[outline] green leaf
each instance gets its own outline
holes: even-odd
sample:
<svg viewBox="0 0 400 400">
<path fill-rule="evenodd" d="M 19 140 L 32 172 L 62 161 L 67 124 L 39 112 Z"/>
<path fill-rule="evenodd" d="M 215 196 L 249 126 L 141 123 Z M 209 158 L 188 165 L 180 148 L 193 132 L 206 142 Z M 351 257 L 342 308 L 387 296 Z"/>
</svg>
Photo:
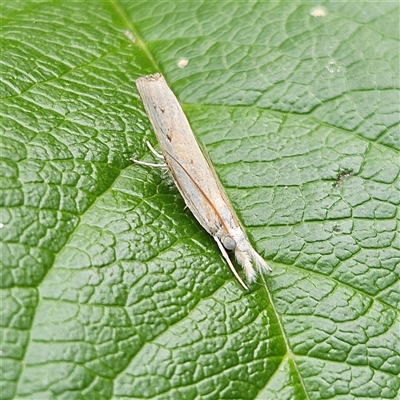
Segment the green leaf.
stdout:
<svg viewBox="0 0 400 400">
<path fill-rule="evenodd" d="M 400 173 L 399 94 L 399 7 L 397 2 L 184 2 L 114 1 L 105 2 L 9 1 L 1 4 L 1 250 L 1 399 L 322 399 L 396 399 L 400 390 L 400 244 L 399 235 Z M 213 242 L 186 208 L 170 177 L 159 170 L 130 163 L 130 157 L 153 161 L 144 141 L 156 142 L 134 84 L 137 77 L 161 71 L 181 102 L 197 137 L 205 144 L 217 172 L 253 244 L 274 270 L 245 293 L 234 279 Z"/>
</svg>

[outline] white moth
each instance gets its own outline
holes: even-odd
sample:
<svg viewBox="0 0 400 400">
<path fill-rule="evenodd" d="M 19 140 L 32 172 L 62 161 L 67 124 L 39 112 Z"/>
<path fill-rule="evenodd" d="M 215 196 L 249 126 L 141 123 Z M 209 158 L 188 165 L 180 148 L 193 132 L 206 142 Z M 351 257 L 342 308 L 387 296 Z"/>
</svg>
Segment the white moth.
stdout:
<svg viewBox="0 0 400 400">
<path fill-rule="evenodd" d="M 201 150 L 192 131 L 188 121 L 176 97 L 169 87 L 161 74 L 154 74 L 137 79 L 136 84 L 147 114 L 153 127 L 163 154 L 164 159 L 173 179 L 187 206 L 202 226 L 215 240 L 221 252 L 232 272 L 244 289 L 248 289 L 232 264 L 226 250 L 233 250 L 237 260 L 243 268 L 248 282 L 255 282 L 256 273 L 253 267 L 253 262 L 260 273 L 272 270 L 253 248 L 241 226 L 235 213 L 226 196 L 214 170 Z M 134 161 L 146 165 L 155 165 L 138 161 Z"/>
</svg>

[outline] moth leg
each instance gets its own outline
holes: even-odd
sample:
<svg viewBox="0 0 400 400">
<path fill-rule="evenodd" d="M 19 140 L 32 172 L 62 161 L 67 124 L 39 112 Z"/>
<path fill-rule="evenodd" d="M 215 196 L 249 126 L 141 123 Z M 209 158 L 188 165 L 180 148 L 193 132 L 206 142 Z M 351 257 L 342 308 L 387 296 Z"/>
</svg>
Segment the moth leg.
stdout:
<svg viewBox="0 0 400 400">
<path fill-rule="evenodd" d="M 146 144 L 152 153 L 157 157 L 161 159 L 164 159 L 163 155 L 158 153 L 154 148 L 149 141 L 146 141 Z"/>
<path fill-rule="evenodd" d="M 214 240 L 216 241 L 219 248 L 232 273 L 240 284 L 245 290 L 249 290 L 247 286 L 243 281 L 234 267 L 226 251 L 226 250 L 222 244 L 216 236 L 213 236 Z"/>
<path fill-rule="evenodd" d="M 150 163 L 138 160 L 131 158 L 130 160 L 135 163 L 138 164 L 151 167 L 156 167 L 165 168 L 168 166 L 164 163 Z M 146 141 L 146 143 L 151 152 L 157 157 L 163 159 L 164 157 L 156 151 L 150 143 L 151 142 Z"/>
<path fill-rule="evenodd" d="M 156 167 L 165 168 L 166 166 L 166 164 L 162 163 L 150 163 L 138 160 L 132 158 L 129 160 L 137 164 L 152 167 Z"/>
</svg>

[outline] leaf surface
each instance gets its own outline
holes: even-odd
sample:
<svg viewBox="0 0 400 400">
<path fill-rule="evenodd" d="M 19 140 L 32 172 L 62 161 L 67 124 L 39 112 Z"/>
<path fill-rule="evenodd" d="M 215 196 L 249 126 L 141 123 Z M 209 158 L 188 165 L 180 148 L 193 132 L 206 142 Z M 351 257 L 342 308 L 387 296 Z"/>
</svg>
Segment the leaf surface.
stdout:
<svg viewBox="0 0 400 400">
<path fill-rule="evenodd" d="M 203 2 L 110 1 L 106 2 L 15 1 L 2 3 L 1 24 L 1 229 L 1 399 L 10 399 L 344 399 L 397 399 L 400 391 L 400 244 L 399 235 L 400 172 L 399 95 L 399 8 L 396 2 Z M 204 143 L 222 183 L 253 244 L 274 270 L 245 293 L 232 277 L 215 244 L 186 208 L 171 180 L 163 171 L 130 163 L 131 157 L 154 161 L 144 141 L 156 142 L 134 84 L 137 77 L 161 71 L 181 102 L 198 139 Z"/>
</svg>

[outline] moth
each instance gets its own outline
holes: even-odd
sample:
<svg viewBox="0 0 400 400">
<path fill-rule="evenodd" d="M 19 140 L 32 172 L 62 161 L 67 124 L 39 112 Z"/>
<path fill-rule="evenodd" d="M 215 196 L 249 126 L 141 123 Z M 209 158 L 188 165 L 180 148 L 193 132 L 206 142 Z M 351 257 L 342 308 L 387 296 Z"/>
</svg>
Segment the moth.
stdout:
<svg viewBox="0 0 400 400">
<path fill-rule="evenodd" d="M 254 282 L 257 275 L 256 270 L 261 273 L 271 271 L 268 265 L 252 246 L 235 213 L 210 162 L 203 153 L 194 135 L 187 119 L 176 97 L 160 73 L 137 78 L 136 84 L 146 112 L 156 134 L 163 156 L 157 155 L 164 158 L 165 164 L 169 171 L 187 206 L 204 229 L 213 237 L 233 274 L 244 289 L 248 289 L 230 260 L 227 250 L 234 252 L 237 261 L 243 268 L 248 283 Z M 152 166 L 161 164 L 154 164 L 133 160 L 138 163 Z"/>
</svg>

